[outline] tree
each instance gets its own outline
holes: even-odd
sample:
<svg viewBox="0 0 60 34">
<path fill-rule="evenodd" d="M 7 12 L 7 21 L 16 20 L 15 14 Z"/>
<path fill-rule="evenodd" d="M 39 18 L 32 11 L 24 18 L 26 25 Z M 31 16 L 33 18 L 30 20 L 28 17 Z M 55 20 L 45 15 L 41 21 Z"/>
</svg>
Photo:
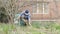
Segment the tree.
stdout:
<svg viewBox="0 0 60 34">
<path fill-rule="evenodd" d="M 10 23 L 13 23 L 15 14 L 16 14 L 18 10 L 18 6 L 16 5 L 17 1 L 18 0 L 0 0 L 0 7 L 4 7 L 5 11 L 5 12 L 1 10 L 0 13 L 3 13 L 3 16 L 5 14 L 9 16 L 10 17 L 7 17 Z"/>
</svg>

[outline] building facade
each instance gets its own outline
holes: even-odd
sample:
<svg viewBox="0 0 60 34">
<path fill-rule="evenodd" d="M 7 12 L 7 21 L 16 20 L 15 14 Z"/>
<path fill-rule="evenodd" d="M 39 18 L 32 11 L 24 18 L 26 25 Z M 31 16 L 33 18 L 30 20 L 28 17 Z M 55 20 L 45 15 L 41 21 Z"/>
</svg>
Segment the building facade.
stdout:
<svg viewBox="0 0 60 34">
<path fill-rule="evenodd" d="M 26 10 L 26 9 L 30 11 L 31 15 L 31 19 L 34 20 L 59 20 L 60 18 L 60 1 L 59 0 L 55 1 L 57 0 L 19 0 L 19 2 L 17 2 L 18 9 L 18 13 L 19 12 Z"/>
</svg>

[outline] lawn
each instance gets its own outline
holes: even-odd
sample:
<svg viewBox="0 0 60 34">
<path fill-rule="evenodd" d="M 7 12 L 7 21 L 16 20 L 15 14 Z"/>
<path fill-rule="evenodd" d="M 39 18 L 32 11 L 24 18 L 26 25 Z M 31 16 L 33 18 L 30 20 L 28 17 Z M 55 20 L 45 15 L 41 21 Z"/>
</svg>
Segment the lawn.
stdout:
<svg viewBox="0 0 60 34">
<path fill-rule="evenodd" d="M 18 24 L 8 24 L 0 23 L 0 34 L 60 34 L 60 26 L 57 22 L 49 21 L 51 22 L 45 21 L 32 21 L 31 26 L 21 26 Z"/>
</svg>

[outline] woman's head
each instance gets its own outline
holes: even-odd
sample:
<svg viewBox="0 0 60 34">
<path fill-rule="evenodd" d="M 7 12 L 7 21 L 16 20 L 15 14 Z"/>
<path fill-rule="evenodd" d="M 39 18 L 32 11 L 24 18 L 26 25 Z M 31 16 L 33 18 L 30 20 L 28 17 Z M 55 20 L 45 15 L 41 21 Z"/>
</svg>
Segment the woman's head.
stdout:
<svg viewBox="0 0 60 34">
<path fill-rule="evenodd" d="M 27 11 L 26 9 L 25 13 L 29 13 L 28 9 Z"/>
</svg>

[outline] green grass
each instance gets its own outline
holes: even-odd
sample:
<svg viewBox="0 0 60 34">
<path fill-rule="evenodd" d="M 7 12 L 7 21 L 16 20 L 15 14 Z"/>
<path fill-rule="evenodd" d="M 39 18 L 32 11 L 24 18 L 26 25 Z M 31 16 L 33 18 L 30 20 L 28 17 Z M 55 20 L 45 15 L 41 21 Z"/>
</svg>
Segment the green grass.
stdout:
<svg viewBox="0 0 60 34">
<path fill-rule="evenodd" d="M 60 34 L 60 26 L 57 22 L 49 21 L 51 22 L 45 21 L 41 22 L 37 21 L 39 22 L 36 21 L 34 21 L 31 23 L 32 27 L 30 26 L 21 26 L 12 24 L 8 24 L 0 23 L 0 34 L 15 34 L 13 33 L 18 34 L 50 34 L 50 33 L 54 34 L 58 33 L 56 34 Z"/>
<path fill-rule="evenodd" d="M 11 30 L 11 31 L 14 30 L 15 26 L 11 24 L 8 24 L 0 23 L 0 32 L 1 30 L 0 34 L 2 31 L 4 34 L 8 34 L 8 31 Z"/>
</svg>

